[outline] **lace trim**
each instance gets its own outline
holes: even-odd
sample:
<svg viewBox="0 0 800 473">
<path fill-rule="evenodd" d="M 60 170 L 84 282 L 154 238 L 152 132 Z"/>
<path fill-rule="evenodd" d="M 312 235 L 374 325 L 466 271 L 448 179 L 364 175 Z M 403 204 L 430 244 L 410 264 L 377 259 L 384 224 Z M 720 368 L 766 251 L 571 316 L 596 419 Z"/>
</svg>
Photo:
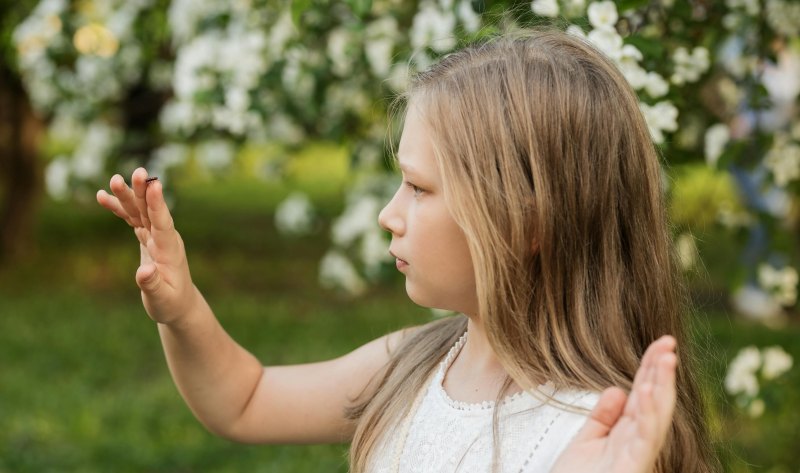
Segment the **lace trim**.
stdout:
<svg viewBox="0 0 800 473">
<path fill-rule="evenodd" d="M 454 409 L 462 411 L 474 412 L 475 411 L 489 411 L 495 408 L 496 401 L 484 401 L 476 403 L 471 403 L 455 400 L 450 397 L 445 390 L 443 384 L 444 378 L 447 371 L 466 342 L 467 332 L 464 333 L 450 350 L 445 358 L 440 364 L 434 381 L 433 386 L 438 396 L 447 404 Z M 502 407 L 506 407 L 533 396 L 525 391 L 520 391 L 504 398 L 499 405 Z M 554 385 L 549 382 L 547 384 L 541 385 L 536 389 L 549 392 L 554 392 Z M 534 397 L 534 400 L 539 400 Z"/>
</svg>

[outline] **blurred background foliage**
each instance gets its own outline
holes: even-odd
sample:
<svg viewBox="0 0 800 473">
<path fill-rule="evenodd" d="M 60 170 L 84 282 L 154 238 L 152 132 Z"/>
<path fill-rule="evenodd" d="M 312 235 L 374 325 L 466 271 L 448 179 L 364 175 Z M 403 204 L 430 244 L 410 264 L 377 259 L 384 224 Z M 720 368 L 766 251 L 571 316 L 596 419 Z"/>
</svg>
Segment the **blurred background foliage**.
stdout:
<svg viewBox="0 0 800 473">
<path fill-rule="evenodd" d="M 695 302 L 694 325 L 703 368 L 702 383 L 712 409 L 708 421 L 727 471 L 797 472 L 800 468 L 800 375 L 792 363 L 800 354 L 796 288 L 800 146 L 797 98 L 800 86 L 800 4 L 778 0 L 607 1 L 553 0 L 483 2 L 466 0 L 296 0 L 290 4 L 265 0 L 209 1 L 173 0 L 24 0 L 0 4 L 0 410 L 0 472 L 79 471 L 346 471 L 346 446 L 239 446 L 212 437 L 194 420 L 171 383 L 155 331 L 143 311 L 133 277 L 139 258 L 135 239 L 126 226 L 96 206 L 93 194 L 115 172 L 126 176 L 141 164 L 164 180 L 196 281 L 231 334 L 267 364 L 313 361 L 340 355 L 393 329 L 437 317 L 409 303 L 387 256 L 385 239 L 375 217 L 399 178 L 392 174 L 386 137 L 394 133 L 389 104 L 411 75 L 464 42 L 526 26 L 555 24 L 592 42 L 614 59 L 640 97 L 643 113 L 664 159 L 664 178 L 676 243 Z"/>
</svg>

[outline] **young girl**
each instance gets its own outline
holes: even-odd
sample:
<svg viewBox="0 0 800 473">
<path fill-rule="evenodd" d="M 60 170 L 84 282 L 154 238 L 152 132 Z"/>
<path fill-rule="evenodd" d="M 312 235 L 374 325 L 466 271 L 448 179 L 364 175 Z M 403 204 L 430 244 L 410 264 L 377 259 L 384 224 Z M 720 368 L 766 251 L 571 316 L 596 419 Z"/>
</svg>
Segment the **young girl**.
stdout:
<svg viewBox="0 0 800 473">
<path fill-rule="evenodd" d="M 98 202 L 132 226 L 141 244 L 141 264 L 136 274 L 146 312 L 158 325 L 171 374 L 191 410 L 209 430 L 236 441 L 259 443 L 351 442 L 352 472 L 607 472 L 703 472 L 716 470 L 703 425 L 702 404 L 692 372 L 681 321 L 683 299 L 665 217 L 659 160 L 633 91 L 612 63 L 581 39 L 555 32 L 540 32 L 521 37 L 497 38 L 451 54 L 415 78 L 404 97 L 405 121 L 397 155 L 404 180 L 378 219 L 392 237 L 390 250 L 405 277 L 408 296 L 419 305 L 453 310 L 463 314 L 384 336 L 338 359 L 305 365 L 265 367 L 226 334 L 191 279 L 182 240 L 163 201 L 161 184 L 137 168 L 130 189 L 118 174 L 110 180 L 113 195 L 98 191 Z M 677 340 L 682 350 L 679 364 L 673 351 Z"/>
</svg>

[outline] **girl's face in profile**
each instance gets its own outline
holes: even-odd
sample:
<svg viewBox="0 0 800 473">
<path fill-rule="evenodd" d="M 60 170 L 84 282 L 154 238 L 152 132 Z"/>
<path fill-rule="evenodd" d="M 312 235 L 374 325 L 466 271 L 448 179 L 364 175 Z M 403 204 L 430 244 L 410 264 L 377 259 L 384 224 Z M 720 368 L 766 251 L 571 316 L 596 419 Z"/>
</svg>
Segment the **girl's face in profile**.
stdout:
<svg viewBox="0 0 800 473">
<path fill-rule="evenodd" d="M 412 101 L 409 105 L 398 151 L 398 160 L 403 180 L 398 190 L 379 215 L 379 224 L 393 235 L 390 251 L 397 259 L 398 269 L 406 275 L 406 290 L 412 301 L 423 306 L 452 310 L 473 316 L 477 311 L 477 301 L 472 262 L 464 233 L 454 220 L 445 202 L 441 177 L 435 159 L 432 142 L 417 108 Z"/>
</svg>

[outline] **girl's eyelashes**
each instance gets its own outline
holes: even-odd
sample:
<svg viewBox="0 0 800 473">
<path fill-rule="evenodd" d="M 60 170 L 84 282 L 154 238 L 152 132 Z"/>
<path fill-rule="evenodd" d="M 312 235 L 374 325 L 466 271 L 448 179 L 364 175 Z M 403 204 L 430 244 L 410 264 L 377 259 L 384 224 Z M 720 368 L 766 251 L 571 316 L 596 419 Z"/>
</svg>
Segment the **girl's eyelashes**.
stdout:
<svg viewBox="0 0 800 473">
<path fill-rule="evenodd" d="M 408 187 L 414 192 L 414 196 L 417 197 L 423 193 L 425 191 L 419 187 L 408 181 L 404 181 L 404 184 Z"/>
</svg>

